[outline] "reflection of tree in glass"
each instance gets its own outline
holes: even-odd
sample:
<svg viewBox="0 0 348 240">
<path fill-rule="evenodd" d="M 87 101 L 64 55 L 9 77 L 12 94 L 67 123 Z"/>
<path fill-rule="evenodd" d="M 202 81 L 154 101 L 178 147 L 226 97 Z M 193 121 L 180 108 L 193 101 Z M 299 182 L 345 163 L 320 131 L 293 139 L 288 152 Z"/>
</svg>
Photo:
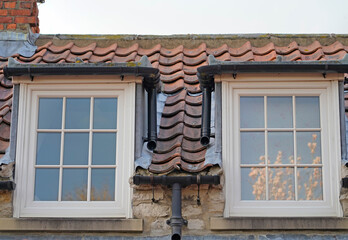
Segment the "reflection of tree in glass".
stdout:
<svg viewBox="0 0 348 240">
<path fill-rule="evenodd" d="M 294 167 L 268 167 L 269 200 L 294 200 L 295 197 L 294 192 L 294 185 L 293 181 Z M 311 168 L 313 172 L 306 172 L 305 177 L 303 172 L 301 175 L 299 169 L 308 169 L 308 167 L 304 167 L 302 168 L 298 168 L 297 174 L 298 182 L 298 187 L 299 193 L 303 187 L 306 200 L 322 200 L 322 191 L 321 168 Z M 252 167 L 249 174 L 252 181 L 248 180 L 253 189 L 252 193 L 256 200 L 265 200 L 266 188 L 266 172 L 264 167 Z M 315 152 L 317 145 L 317 134 L 312 134 L 312 141 L 307 144 L 312 156 L 312 164 L 319 164 L 321 160 L 319 156 L 315 157 Z M 281 150 L 279 150 L 274 164 L 282 165 L 282 155 L 283 155 Z M 259 156 L 260 164 L 264 164 L 265 156 Z M 294 164 L 294 155 L 289 157 L 290 164 Z M 298 157 L 296 162 L 300 163 L 302 157 Z M 302 179 L 306 178 L 304 182 L 301 187 L 301 177 Z M 268 164 L 270 164 L 270 160 L 268 158 Z M 304 199 L 299 197 L 299 201 Z"/>
<path fill-rule="evenodd" d="M 268 168 L 269 193 L 269 199 L 272 200 L 293 200 L 294 198 L 293 185 L 293 168 L 288 167 L 284 168 L 276 167 L 278 168 Z M 276 159 L 275 164 L 282 164 L 282 151 L 278 151 L 278 153 Z M 290 156 L 289 159 L 290 163 L 294 162 L 293 156 Z"/>
<path fill-rule="evenodd" d="M 96 190 L 94 186 L 91 189 L 91 201 L 110 201 L 114 200 L 110 193 L 108 184 L 103 184 L 103 186 L 100 190 Z M 87 188 L 85 184 L 84 186 L 80 187 L 81 188 L 77 187 L 74 189 L 74 192 L 67 192 L 63 198 L 64 201 L 87 201 Z"/>
<path fill-rule="evenodd" d="M 253 189 L 253 192 L 252 192 L 255 197 L 255 200 L 265 200 L 266 198 L 266 191 L 265 187 L 266 185 L 265 168 L 257 167 L 253 167 L 250 172 L 249 175 L 249 176 L 252 180 L 252 182 L 249 181 L 249 184 L 251 184 Z M 260 156 L 259 161 L 260 159 L 260 163 L 258 164 L 263 164 L 265 160 L 265 156 Z"/>
<path fill-rule="evenodd" d="M 302 168 L 297 172 L 297 176 L 299 184 L 298 186 L 299 194 L 299 200 L 322 200 L 322 187 L 321 168 L 315 167 L 317 168 L 311 168 L 306 167 Z M 320 156 L 315 156 L 315 152 L 317 145 L 317 134 L 312 134 L 312 142 L 308 142 L 307 145 L 311 153 L 312 159 L 312 164 L 320 164 L 321 160 Z M 303 182 L 302 184 L 300 183 Z"/>
<path fill-rule="evenodd" d="M 98 190 L 94 187 L 91 188 L 91 201 L 112 201 L 113 199 L 109 191 L 109 185 L 107 184 L 103 184 L 103 187 L 99 190 Z"/>
<path fill-rule="evenodd" d="M 75 187 L 74 192 L 70 192 L 66 193 L 63 197 L 63 201 L 86 201 L 87 199 L 87 187 L 88 186 L 84 185 L 80 187 Z"/>
</svg>

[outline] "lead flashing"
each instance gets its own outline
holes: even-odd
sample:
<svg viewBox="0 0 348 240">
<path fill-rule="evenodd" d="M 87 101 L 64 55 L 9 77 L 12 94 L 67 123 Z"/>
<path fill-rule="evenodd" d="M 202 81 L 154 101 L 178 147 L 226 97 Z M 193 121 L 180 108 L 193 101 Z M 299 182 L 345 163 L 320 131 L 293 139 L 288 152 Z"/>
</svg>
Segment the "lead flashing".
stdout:
<svg viewBox="0 0 348 240">
<path fill-rule="evenodd" d="M 26 57 L 30 57 L 33 56 L 37 48 L 35 44 L 36 41 L 39 36 L 40 35 L 36 33 L 32 33 L 29 29 L 29 33 L 25 33 L 15 32 L 6 31 L 0 32 L 0 56 L 3 57 L 9 57 L 18 53 L 22 56 Z"/>
</svg>

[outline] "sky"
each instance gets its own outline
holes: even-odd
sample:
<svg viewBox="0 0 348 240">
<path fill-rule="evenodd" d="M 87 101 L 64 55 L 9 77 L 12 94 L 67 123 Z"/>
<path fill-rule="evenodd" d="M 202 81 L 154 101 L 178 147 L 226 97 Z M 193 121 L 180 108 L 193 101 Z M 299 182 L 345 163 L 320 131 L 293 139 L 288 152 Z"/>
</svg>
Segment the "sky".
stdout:
<svg viewBox="0 0 348 240">
<path fill-rule="evenodd" d="M 270 33 L 306 33 L 310 34 L 321 33 L 348 34 L 348 18 L 347 14 L 348 0 L 293 0 L 289 1 L 281 0 L 185 0 L 106 0 L 46 0 L 44 4 L 39 4 L 40 34 L 127 34 L 150 35 L 195 34 L 231 34 Z"/>
</svg>

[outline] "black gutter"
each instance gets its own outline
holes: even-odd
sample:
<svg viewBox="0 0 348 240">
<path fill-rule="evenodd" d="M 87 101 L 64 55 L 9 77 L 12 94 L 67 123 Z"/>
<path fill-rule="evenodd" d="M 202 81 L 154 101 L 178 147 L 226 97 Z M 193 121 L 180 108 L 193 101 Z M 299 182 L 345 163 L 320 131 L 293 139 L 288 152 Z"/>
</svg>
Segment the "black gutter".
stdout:
<svg viewBox="0 0 348 240">
<path fill-rule="evenodd" d="M 167 224 L 171 226 L 172 230 L 171 240 L 180 240 L 182 233 L 182 226 L 188 224 L 187 220 L 183 219 L 182 215 L 181 200 L 181 192 L 182 188 L 194 184 L 212 184 L 216 185 L 220 184 L 220 176 L 216 175 L 212 176 L 198 176 L 200 175 L 192 176 L 168 176 L 164 175 L 160 176 L 145 176 L 135 175 L 133 178 L 133 183 L 137 185 L 146 184 L 172 186 L 172 214 L 171 219 L 167 220 Z"/>
<path fill-rule="evenodd" d="M 201 144 L 204 146 L 208 145 L 210 140 L 210 134 L 211 94 L 206 93 L 214 90 L 214 76 L 228 73 L 232 74 L 233 78 L 237 77 L 238 73 L 321 73 L 325 79 L 327 73 L 348 73 L 348 53 L 341 61 L 301 61 L 283 62 L 281 56 L 278 56 L 276 61 L 262 62 L 240 62 L 222 61 L 216 60 L 213 55 L 209 55 L 208 60 L 209 65 L 204 66 L 197 68 L 197 74 L 203 94 L 202 105 L 202 115 Z"/>
<path fill-rule="evenodd" d="M 15 189 L 16 185 L 13 181 L 0 181 L 0 190 L 7 190 L 11 191 Z"/>
<path fill-rule="evenodd" d="M 30 76 L 32 81 L 35 76 L 60 75 L 121 75 L 119 76 L 132 75 L 143 77 L 143 85 L 148 93 L 148 132 L 147 145 L 148 149 L 153 150 L 156 148 L 157 136 L 157 122 L 156 113 L 157 91 L 160 87 L 160 72 L 158 68 L 153 68 L 150 62 L 146 56 L 143 56 L 138 62 L 118 63 L 85 63 L 81 60 L 77 59 L 80 63 L 49 64 L 22 64 L 12 58 L 9 59 L 8 66 L 4 66 L 4 74 L 6 78 L 14 76 Z"/>
<path fill-rule="evenodd" d="M 320 73 L 324 74 L 331 73 L 347 73 L 348 69 L 348 53 L 342 60 L 336 61 L 282 61 L 282 57 L 278 56 L 276 61 L 260 62 L 240 62 L 222 61 L 216 60 L 214 56 L 210 55 L 208 58 L 209 65 L 203 66 L 198 68 L 197 71 L 203 80 L 208 80 L 208 78 L 212 76 L 217 74 L 230 73 L 270 73 L 274 72 L 279 73 L 292 73 L 296 72 L 301 73 Z"/>
<path fill-rule="evenodd" d="M 37 76 L 58 75 L 129 75 L 142 76 L 147 85 L 154 85 L 159 83 L 158 78 L 159 80 L 160 74 L 159 69 L 153 68 L 147 57 L 143 56 L 138 62 L 118 63 L 79 63 L 47 64 L 24 64 L 20 63 L 12 58 L 9 58 L 8 65 L 4 67 L 4 74 L 6 78 L 14 76 L 28 76 L 33 77 Z"/>
</svg>

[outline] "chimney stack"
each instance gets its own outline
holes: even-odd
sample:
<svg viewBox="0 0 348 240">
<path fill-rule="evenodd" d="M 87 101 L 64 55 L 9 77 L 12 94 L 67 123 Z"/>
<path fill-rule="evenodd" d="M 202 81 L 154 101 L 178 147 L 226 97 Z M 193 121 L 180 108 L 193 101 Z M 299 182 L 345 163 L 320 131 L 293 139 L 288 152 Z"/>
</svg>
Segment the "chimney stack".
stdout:
<svg viewBox="0 0 348 240">
<path fill-rule="evenodd" d="M 40 31 L 39 27 L 38 10 L 37 2 L 45 2 L 41 0 L 0 0 L 0 31 L 6 31 L 28 33 L 30 29 L 32 33 L 39 33 Z"/>
</svg>

